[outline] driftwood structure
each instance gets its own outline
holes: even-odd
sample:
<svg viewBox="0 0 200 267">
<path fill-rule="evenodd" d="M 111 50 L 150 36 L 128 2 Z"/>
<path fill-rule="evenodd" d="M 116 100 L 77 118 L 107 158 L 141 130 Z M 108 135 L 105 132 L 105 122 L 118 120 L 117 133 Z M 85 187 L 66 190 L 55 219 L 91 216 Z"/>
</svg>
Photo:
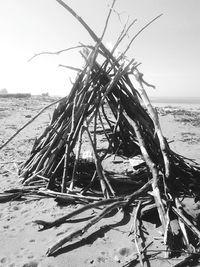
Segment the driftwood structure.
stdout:
<svg viewBox="0 0 200 267">
<path fill-rule="evenodd" d="M 127 207 L 135 207 L 136 220 L 140 215 L 146 205 L 150 210 L 155 208 L 162 226 L 164 243 L 170 255 L 172 240 L 181 237 L 182 247 L 187 250 L 192 245 L 197 252 L 199 248 L 200 232 L 198 228 L 188 217 L 181 205 L 180 198 L 187 196 L 192 197 L 198 200 L 200 195 L 200 170 L 199 166 L 172 151 L 160 128 L 159 120 L 156 110 L 151 104 L 145 90 L 146 87 L 152 86 L 145 81 L 138 68 L 138 63 L 133 59 L 128 61 L 125 57 L 125 51 L 117 58 L 113 57 L 115 50 L 123 39 L 130 27 L 124 29 L 111 52 L 102 43 L 104 32 L 99 39 L 88 25 L 70 8 L 64 2 L 56 0 L 79 20 L 89 33 L 95 42 L 95 46 L 83 46 L 81 53 L 85 60 L 85 66 L 79 72 L 69 95 L 60 101 L 54 111 L 51 122 L 40 137 L 36 140 L 29 159 L 21 165 L 20 174 L 24 185 L 35 185 L 41 187 L 40 193 L 57 197 L 67 200 L 72 199 L 76 202 L 84 203 L 83 207 L 63 217 L 51 222 L 37 220 L 36 223 L 47 228 L 63 223 L 68 219 L 88 209 L 101 206 L 105 208 L 83 227 L 69 234 L 60 240 L 48 250 L 47 254 L 51 255 L 64 244 L 81 235 L 113 209 L 120 208 L 127 213 Z M 181 227 L 179 237 L 173 235 L 170 224 L 172 214 L 178 219 Z M 120 164 L 123 160 L 129 162 L 133 168 L 125 169 L 119 173 L 111 168 L 111 164 Z M 135 35 L 128 46 L 129 47 L 135 38 Z M 143 264 L 140 252 L 140 263 Z M 109 19 L 113 6 L 108 15 Z M 192 235 L 192 240 L 188 232 Z M 105 33 L 107 22 L 104 31 Z"/>
</svg>

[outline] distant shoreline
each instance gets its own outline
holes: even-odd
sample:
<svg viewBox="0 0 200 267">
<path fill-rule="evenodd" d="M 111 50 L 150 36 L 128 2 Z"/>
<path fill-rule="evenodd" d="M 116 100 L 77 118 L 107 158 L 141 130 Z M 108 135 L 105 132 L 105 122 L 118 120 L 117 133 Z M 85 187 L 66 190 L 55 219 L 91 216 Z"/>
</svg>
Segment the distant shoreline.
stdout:
<svg viewBox="0 0 200 267">
<path fill-rule="evenodd" d="M 31 94 L 29 93 L 8 93 L 6 94 L 0 94 L 0 98 L 30 98 L 31 96 Z"/>
<path fill-rule="evenodd" d="M 188 104 L 200 104 L 200 97 L 150 97 L 150 101 L 153 103 L 171 103 Z"/>
</svg>

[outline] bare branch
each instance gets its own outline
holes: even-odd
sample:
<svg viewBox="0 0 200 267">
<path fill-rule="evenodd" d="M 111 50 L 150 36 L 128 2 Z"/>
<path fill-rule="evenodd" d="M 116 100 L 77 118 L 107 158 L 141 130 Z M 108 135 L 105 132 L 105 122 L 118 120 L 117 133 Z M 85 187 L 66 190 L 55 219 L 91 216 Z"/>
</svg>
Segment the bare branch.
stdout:
<svg viewBox="0 0 200 267">
<path fill-rule="evenodd" d="M 82 70 L 78 68 L 66 65 L 59 64 L 58 67 L 62 67 L 66 68 L 79 72 L 83 71 Z"/>
<path fill-rule="evenodd" d="M 53 52 L 48 52 L 46 51 L 38 53 L 32 56 L 28 61 L 29 62 L 33 60 L 35 58 L 41 55 L 58 55 L 65 52 L 80 48 L 86 47 L 91 49 L 95 49 L 94 48 L 93 46 L 86 45 L 88 46 L 82 44 L 80 45 L 79 45 L 68 48 Z"/>
<path fill-rule="evenodd" d="M 113 0 L 112 5 L 109 11 L 106 21 L 102 35 L 100 39 L 102 42 L 102 40 L 104 36 L 108 25 L 109 19 L 113 10 L 113 8 L 115 4 L 116 0 Z"/>
</svg>

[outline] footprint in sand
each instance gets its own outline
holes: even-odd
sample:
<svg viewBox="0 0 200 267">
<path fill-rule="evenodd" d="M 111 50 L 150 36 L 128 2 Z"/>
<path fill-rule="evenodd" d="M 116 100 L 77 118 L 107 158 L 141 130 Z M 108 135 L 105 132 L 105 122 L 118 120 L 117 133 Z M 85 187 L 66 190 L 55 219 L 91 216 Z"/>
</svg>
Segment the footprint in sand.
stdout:
<svg viewBox="0 0 200 267">
<path fill-rule="evenodd" d="M 96 260 L 94 260 L 98 263 L 105 263 L 106 259 L 104 256 L 98 256 Z"/>
<path fill-rule="evenodd" d="M 5 264 L 7 262 L 7 258 L 5 257 L 4 257 L 0 259 L 0 263 L 3 264 Z"/>
<path fill-rule="evenodd" d="M 49 258 L 42 260 L 38 265 L 37 267 L 55 267 L 56 266 L 54 262 L 53 263 L 53 259 Z"/>
<path fill-rule="evenodd" d="M 5 229 L 9 229 L 10 226 L 8 225 L 4 225 L 3 228 Z"/>
<path fill-rule="evenodd" d="M 28 255 L 27 258 L 29 259 L 33 259 L 35 257 L 32 255 Z"/>
<path fill-rule="evenodd" d="M 17 205 L 14 205 L 12 208 L 13 211 L 17 211 L 21 208 Z"/>
<path fill-rule="evenodd" d="M 37 267 L 38 266 L 38 262 L 36 261 L 31 261 L 29 262 L 24 264 L 23 267 Z"/>
<path fill-rule="evenodd" d="M 60 231 L 56 233 L 56 236 L 59 236 L 65 234 L 65 233 L 70 231 L 71 229 L 71 227 L 68 227 L 68 228 L 64 230 L 60 230 Z"/>
<path fill-rule="evenodd" d="M 127 261 L 130 257 L 131 259 L 134 258 L 134 254 L 135 254 L 132 248 L 126 247 L 122 247 L 115 251 L 114 256 L 114 260 L 117 262 Z"/>
<path fill-rule="evenodd" d="M 21 214 L 27 213 L 29 210 L 27 208 L 23 208 L 21 211 Z"/>
<path fill-rule="evenodd" d="M 27 226 L 33 223 L 31 222 L 33 221 L 28 221 L 24 224 Z"/>
</svg>

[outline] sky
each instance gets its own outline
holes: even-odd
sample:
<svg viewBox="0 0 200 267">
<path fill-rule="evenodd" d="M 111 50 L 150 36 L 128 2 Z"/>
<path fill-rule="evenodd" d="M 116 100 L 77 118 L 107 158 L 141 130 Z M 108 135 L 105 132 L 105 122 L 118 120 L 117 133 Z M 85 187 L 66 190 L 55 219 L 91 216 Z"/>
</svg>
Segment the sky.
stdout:
<svg viewBox="0 0 200 267">
<path fill-rule="evenodd" d="M 75 67 L 81 67 L 83 63 L 78 49 L 55 55 L 40 55 L 29 61 L 32 56 L 41 52 L 54 52 L 75 46 L 80 42 L 87 45 L 93 45 L 93 41 L 87 32 L 78 21 L 55 0 L 0 0 L 0 90 L 6 88 L 10 94 L 20 92 L 24 93 L 39 94 L 47 92 L 51 95 L 66 95 L 70 92 L 76 73 L 58 65 L 69 65 Z M 200 97 L 200 15 L 200 0 L 117 0 L 103 41 L 106 46 L 114 44 L 124 25 L 128 21 L 137 20 L 126 39 L 119 49 L 123 50 L 131 39 L 145 24 L 158 15 L 164 14 L 136 38 L 127 54 L 128 58 L 141 62 L 140 71 L 144 73 L 144 78 L 150 83 L 155 85 L 157 89 L 148 88 L 147 93 L 151 96 Z M 66 3 L 76 11 L 78 15 L 82 17 L 99 37 L 101 35 L 112 0 L 65 0 Z"/>
</svg>

